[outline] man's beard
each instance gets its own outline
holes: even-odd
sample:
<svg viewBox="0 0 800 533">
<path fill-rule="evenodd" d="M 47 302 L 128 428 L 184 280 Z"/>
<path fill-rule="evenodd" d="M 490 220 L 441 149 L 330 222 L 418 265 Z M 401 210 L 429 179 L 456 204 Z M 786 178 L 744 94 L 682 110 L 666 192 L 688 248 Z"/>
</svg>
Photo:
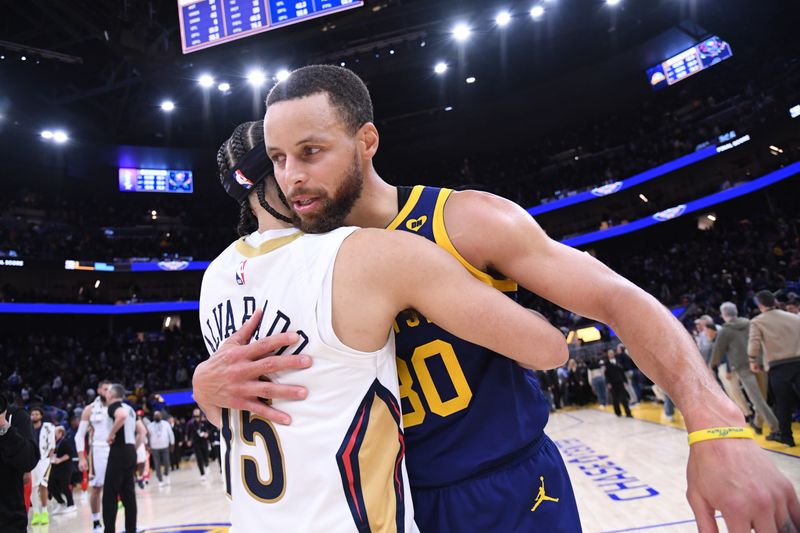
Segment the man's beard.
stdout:
<svg viewBox="0 0 800 533">
<path fill-rule="evenodd" d="M 292 218 L 294 225 L 306 233 L 325 233 L 343 226 L 345 218 L 349 215 L 356 202 L 360 198 L 363 188 L 364 179 L 358 154 L 354 153 L 353 161 L 334 197 L 320 196 L 319 200 L 322 206 L 319 213 L 304 220 L 292 209 Z M 296 191 L 297 195 L 306 191 Z M 307 191 L 313 193 L 324 191 Z"/>
</svg>

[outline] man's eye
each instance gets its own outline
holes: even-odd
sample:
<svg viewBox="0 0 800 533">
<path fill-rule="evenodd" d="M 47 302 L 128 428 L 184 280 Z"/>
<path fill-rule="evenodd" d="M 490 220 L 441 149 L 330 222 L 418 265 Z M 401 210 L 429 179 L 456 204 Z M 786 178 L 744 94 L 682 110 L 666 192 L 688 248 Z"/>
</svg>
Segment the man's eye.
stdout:
<svg viewBox="0 0 800 533">
<path fill-rule="evenodd" d="M 285 156 L 281 155 L 279 155 L 272 157 L 273 164 L 282 164 L 285 160 Z"/>
<path fill-rule="evenodd" d="M 319 152 L 320 150 L 320 148 L 316 147 L 306 147 L 305 150 L 306 155 L 313 155 Z"/>
</svg>

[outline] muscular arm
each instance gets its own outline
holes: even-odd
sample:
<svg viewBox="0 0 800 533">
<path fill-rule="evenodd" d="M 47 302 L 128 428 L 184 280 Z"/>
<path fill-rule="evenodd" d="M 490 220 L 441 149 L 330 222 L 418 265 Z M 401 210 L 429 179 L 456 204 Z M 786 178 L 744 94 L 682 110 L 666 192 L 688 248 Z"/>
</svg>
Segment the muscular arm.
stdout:
<svg viewBox="0 0 800 533">
<path fill-rule="evenodd" d="M 144 443 L 148 433 L 146 428 L 144 424 L 141 420 L 137 420 L 136 424 L 135 439 L 135 444 L 137 449 Z"/>
<path fill-rule="evenodd" d="M 669 394 L 683 414 L 689 431 L 718 426 L 744 425 L 742 414 L 724 394 L 705 365 L 692 338 L 670 312 L 653 297 L 588 254 L 559 243 L 549 238 L 528 213 L 514 203 L 489 194 L 466 191 L 452 195 L 445 208 L 445 221 L 454 244 L 466 259 L 480 268 L 491 268 L 514 280 L 538 295 L 578 314 L 607 324 L 614 329 L 628 348 L 638 367 Z"/>
<path fill-rule="evenodd" d="M 403 232 L 388 232 L 383 230 L 365 229 L 354 233 L 343 243 L 336 260 L 333 279 L 333 319 L 335 332 L 345 344 L 362 351 L 374 351 L 385 344 L 387 334 L 397 314 L 404 309 L 413 308 L 444 329 L 462 338 L 507 356 L 530 368 L 543 369 L 554 368 L 563 364 L 569 355 L 563 335 L 545 320 L 517 304 L 496 290 L 476 280 L 448 253 L 431 242 Z"/>
</svg>

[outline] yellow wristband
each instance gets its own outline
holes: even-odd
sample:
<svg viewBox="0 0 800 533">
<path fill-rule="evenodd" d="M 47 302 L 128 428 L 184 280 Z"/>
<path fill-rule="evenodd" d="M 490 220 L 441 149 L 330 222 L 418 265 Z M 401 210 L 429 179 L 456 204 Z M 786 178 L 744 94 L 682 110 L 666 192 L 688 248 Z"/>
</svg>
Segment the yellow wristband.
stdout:
<svg viewBox="0 0 800 533">
<path fill-rule="evenodd" d="M 750 439 L 754 439 L 754 433 L 752 429 L 739 427 L 721 427 L 717 428 L 712 428 L 693 432 L 688 435 L 688 441 L 689 445 L 704 441 L 718 439 L 745 438 Z"/>
</svg>

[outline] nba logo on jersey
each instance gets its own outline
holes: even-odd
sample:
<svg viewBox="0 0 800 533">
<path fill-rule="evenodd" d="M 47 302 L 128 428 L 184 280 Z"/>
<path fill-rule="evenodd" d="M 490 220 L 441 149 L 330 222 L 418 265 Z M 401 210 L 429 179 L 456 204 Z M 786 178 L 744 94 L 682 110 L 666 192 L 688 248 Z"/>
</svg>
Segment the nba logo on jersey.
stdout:
<svg viewBox="0 0 800 533">
<path fill-rule="evenodd" d="M 244 271 L 246 266 L 247 260 L 245 260 L 240 263 L 239 268 L 235 275 L 236 283 L 239 285 L 245 285 L 245 278 Z"/>
<path fill-rule="evenodd" d="M 247 178 L 241 171 L 237 169 L 234 174 L 235 179 L 237 183 L 246 189 L 250 189 L 254 185 L 252 181 Z"/>
</svg>

